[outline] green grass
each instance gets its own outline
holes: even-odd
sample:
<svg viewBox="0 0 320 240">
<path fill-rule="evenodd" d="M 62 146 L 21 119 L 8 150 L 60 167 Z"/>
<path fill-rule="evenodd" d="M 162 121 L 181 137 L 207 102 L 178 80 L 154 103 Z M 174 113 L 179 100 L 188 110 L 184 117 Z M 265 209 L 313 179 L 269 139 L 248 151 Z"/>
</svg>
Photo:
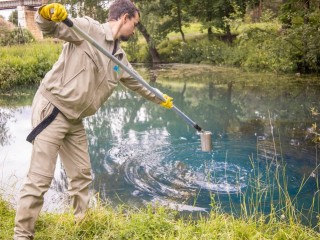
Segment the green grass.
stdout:
<svg viewBox="0 0 320 240">
<path fill-rule="evenodd" d="M 235 239 L 302 239 L 311 240 L 320 238 L 320 234 L 312 229 L 303 225 L 289 221 L 284 221 L 261 215 L 259 219 L 253 218 L 244 219 L 221 213 L 218 209 L 214 210 L 206 217 L 199 215 L 196 220 L 190 217 L 179 217 L 178 212 L 160 207 L 148 207 L 137 209 L 130 207 L 121 206 L 115 209 L 108 205 L 101 204 L 89 210 L 85 218 L 81 223 L 75 224 L 72 213 L 57 214 L 47 213 L 42 213 L 36 225 L 36 239 L 46 240 L 53 239 L 75 240 L 84 239 L 158 239 L 201 239 L 205 240 L 212 239 L 224 239 L 228 240 Z M 0 197 L 0 239 L 4 240 L 11 239 L 13 234 L 14 210 Z"/>
<path fill-rule="evenodd" d="M 184 33 L 186 38 L 192 38 L 196 36 L 200 36 L 205 35 L 207 34 L 207 30 L 203 28 L 202 24 L 200 23 L 192 23 L 187 26 L 188 27 L 183 26 L 182 29 L 182 30 Z M 177 39 L 181 39 L 181 33 L 179 32 L 170 32 L 167 37 L 171 40 Z"/>
</svg>

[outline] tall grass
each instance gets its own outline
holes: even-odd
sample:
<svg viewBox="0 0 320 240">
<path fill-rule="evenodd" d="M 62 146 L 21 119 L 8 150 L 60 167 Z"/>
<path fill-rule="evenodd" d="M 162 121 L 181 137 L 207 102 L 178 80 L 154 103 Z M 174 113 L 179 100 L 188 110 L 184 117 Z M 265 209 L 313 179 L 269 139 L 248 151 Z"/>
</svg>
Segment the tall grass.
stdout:
<svg viewBox="0 0 320 240">
<path fill-rule="evenodd" d="M 230 214 L 224 213 L 216 196 L 212 194 L 212 209 L 210 213 L 205 215 L 198 214 L 196 218 L 192 216 L 182 216 L 176 211 L 160 206 L 147 206 L 143 208 L 136 208 L 123 205 L 114 208 L 110 204 L 100 202 L 97 195 L 98 202 L 95 207 L 91 208 L 84 219 L 76 224 L 72 212 L 60 214 L 50 213 L 42 213 L 36 225 L 36 239 L 46 240 L 53 239 L 75 240 L 82 239 L 187 239 L 224 239 L 228 240 L 233 239 L 300 239 L 313 240 L 320 239 L 320 231 L 319 213 L 314 210 L 319 207 L 319 191 L 315 193 L 312 206 L 309 210 L 309 217 L 318 214 L 318 222 L 312 225 L 311 221 L 304 212 L 299 210 L 297 203 L 297 197 L 290 197 L 287 188 L 285 168 L 281 163 L 281 159 L 274 159 L 266 165 L 263 174 L 258 165 L 259 161 L 255 161 L 250 158 L 253 170 L 247 191 L 241 193 L 240 214 L 230 198 L 230 206 L 234 207 L 234 212 Z M 0 197 L 0 239 L 10 239 L 13 233 L 14 209 Z M 301 190 L 308 179 L 301 181 Z M 307 224 L 302 224 L 302 220 L 310 220 Z M 267 208 L 269 209 L 269 213 L 262 213 Z"/>
<path fill-rule="evenodd" d="M 46 240 L 53 239 L 75 240 L 82 239 L 172 239 L 201 239 L 205 240 L 212 239 L 298 239 L 319 239 L 320 234 L 312 229 L 295 222 L 282 221 L 275 219 L 269 219 L 265 216 L 261 215 L 259 219 L 255 218 L 237 218 L 231 215 L 213 211 L 206 217 L 200 215 L 196 220 L 190 217 L 181 218 L 177 212 L 160 207 L 153 207 L 149 206 L 141 209 L 136 209 L 124 206 L 120 206 L 114 210 L 110 205 L 100 203 L 94 208 L 89 210 L 85 219 L 79 223 L 75 223 L 72 213 L 56 214 L 43 213 L 38 220 L 36 227 L 36 239 Z M 11 239 L 13 232 L 14 211 L 7 203 L 0 199 L 0 212 L 1 216 L 0 227 L 1 231 L 0 235 L 0 239 Z"/>
</svg>

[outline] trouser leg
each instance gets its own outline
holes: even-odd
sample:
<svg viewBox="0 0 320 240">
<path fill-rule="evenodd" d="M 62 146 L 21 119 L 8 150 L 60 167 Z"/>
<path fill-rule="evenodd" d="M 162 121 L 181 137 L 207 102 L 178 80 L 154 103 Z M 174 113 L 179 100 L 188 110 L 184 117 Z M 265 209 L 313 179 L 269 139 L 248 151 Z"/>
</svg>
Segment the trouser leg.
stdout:
<svg viewBox="0 0 320 240">
<path fill-rule="evenodd" d="M 21 190 L 17 208 L 15 220 L 14 237 L 16 239 L 33 239 L 35 223 L 38 217 L 40 211 L 43 205 L 43 197 L 49 188 L 54 174 L 58 152 L 65 136 L 68 131 L 69 127 L 63 115 L 59 113 L 54 121 L 37 136 L 33 143 L 32 153 L 30 166 L 26 181 Z M 38 92 L 35 96 L 32 108 L 32 124 L 34 128 L 38 124 L 47 116 L 52 112 L 54 106 Z"/>
<path fill-rule="evenodd" d="M 35 223 L 38 217 L 40 211 L 43 205 L 43 199 L 44 195 L 48 190 L 50 186 L 54 173 L 59 146 L 51 143 L 40 140 L 36 140 L 34 144 L 31 163 L 30 169 L 23 187 L 20 192 L 20 196 L 17 208 L 15 222 L 15 239 L 33 239 Z"/>
<path fill-rule="evenodd" d="M 86 135 L 82 122 L 78 122 L 80 123 L 75 124 L 69 133 L 65 138 L 62 146 L 59 153 L 62 162 L 67 175 L 69 181 L 68 188 L 71 201 L 75 216 L 77 219 L 81 219 L 84 215 L 89 203 L 89 186 L 92 180 L 91 173 L 91 167 L 90 160 L 88 152 L 88 147 Z"/>
</svg>

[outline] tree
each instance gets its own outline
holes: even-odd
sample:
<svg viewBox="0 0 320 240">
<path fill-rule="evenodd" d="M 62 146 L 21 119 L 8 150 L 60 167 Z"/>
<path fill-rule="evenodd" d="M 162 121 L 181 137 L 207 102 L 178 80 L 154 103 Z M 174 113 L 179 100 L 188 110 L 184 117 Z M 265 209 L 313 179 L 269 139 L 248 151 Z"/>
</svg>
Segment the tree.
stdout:
<svg viewBox="0 0 320 240">
<path fill-rule="evenodd" d="M 157 14 L 162 21 L 159 27 L 159 31 L 163 32 L 166 35 L 171 32 L 180 32 L 183 41 L 185 42 L 185 35 L 182 29 L 183 26 L 188 26 L 190 19 L 189 15 L 187 11 L 189 3 L 189 1 L 187 0 L 165 0 L 163 1 L 159 1 L 157 12 Z"/>
<path fill-rule="evenodd" d="M 10 39 L 11 33 L 14 29 L 14 25 L 12 23 L 8 22 L 3 18 L 0 18 L 0 46 L 8 45 L 7 44 L 8 40 Z"/>
<path fill-rule="evenodd" d="M 246 7 L 246 0 L 233 0 L 235 1 L 227 0 L 194 0 L 190 1 L 190 5 L 189 3 L 190 8 L 189 13 L 193 16 L 197 18 L 208 30 L 208 35 L 211 36 L 212 34 L 212 26 L 214 26 L 223 30 L 224 30 L 228 42 L 232 42 L 232 38 L 230 25 L 225 23 L 224 19 L 229 18 L 231 14 L 235 12 L 235 5 L 239 7 L 240 12 L 244 15 Z"/>
<path fill-rule="evenodd" d="M 282 37 L 294 46 L 291 52 L 297 64 L 297 68 L 299 72 L 307 73 L 320 70 L 320 56 L 319 52 L 320 48 L 320 39 L 319 34 L 317 34 L 320 24 L 319 1 L 313 0 L 286 0 L 283 4 L 280 10 L 279 18 L 282 23 Z"/>
<path fill-rule="evenodd" d="M 148 45 L 150 54 L 152 58 L 152 62 L 155 63 L 161 63 L 160 56 L 157 50 L 153 39 L 150 34 L 149 34 L 147 30 L 141 22 L 140 22 L 137 27 L 144 37 Z"/>
<path fill-rule="evenodd" d="M 68 11 L 71 16 L 76 17 L 88 16 L 100 22 L 105 22 L 107 17 L 107 6 L 113 1 L 111 0 L 104 1 L 96 0 L 83 0 L 79 1 L 71 0 L 64 0 L 60 2 L 66 6 L 68 10 Z M 54 1 L 49 1 L 52 2 Z"/>
<path fill-rule="evenodd" d="M 18 26 L 18 12 L 19 11 L 15 10 L 13 11 L 12 11 L 10 15 L 8 20 L 10 21 L 8 22 L 12 22 L 15 26 Z"/>
<path fill-rule="evenodd" d="M 156 47 L 157 41 L 151 34 L 149 30 L 148 31 L 148 27 L 153 28 L 153 24 L 154 22 L 151 15 L 154 14 L 155 9 L 155 1 L 137 0 L 139 1 L 135 1 L 135 3 L 138 7 L 140 12 L 141 12 L 141 17 L 140 22 L 137 27 L 145 39 L 147 43 L 149 52 L 151 56 L 153 64 L 154 63 L 160 63 L 161 61 L 160 56 Z"/>
</svg>

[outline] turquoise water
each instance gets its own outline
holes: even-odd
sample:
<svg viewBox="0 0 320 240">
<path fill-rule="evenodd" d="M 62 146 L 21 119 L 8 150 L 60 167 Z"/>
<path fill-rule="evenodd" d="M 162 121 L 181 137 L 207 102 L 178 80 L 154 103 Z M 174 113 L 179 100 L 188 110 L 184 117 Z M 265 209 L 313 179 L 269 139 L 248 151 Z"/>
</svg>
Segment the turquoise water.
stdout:
<svg viewBox="0 0 320 240">
<path fill-rule="evenodd" d="M 125 203 L 139 206 L 151 203 L 165 205 L 183 211 L 210 211 L 211 207 L 220 204 L 225 211 L 241 212 L 240 202 L 247 201 L 249 207 L 259 195 L 264 200 L 256 205 L 257 210 L 268 212 L 272 202 L 279 206 L 283 203 L 282 188 L 287 190 L 293 202 L 308 212 L 313 199 L 316 204 L 312 215 L 319 214 L 318 169 L 318 147 L 313 141 L 312 124 L 319 122 L 319 117 L 311 112 L 311 108 L 318 109 L 320 84 L 318 77 L 307 76 L 242 73 L 237 70 L 220 68 L 202 65 L 161 65 L 151 70 L 140 66 L 138 70 L 147 80 L 157 81 L 153 85 L 174 98 L 175 105 L 206 130 L 212 132 L 213 151 L 209 152 L 202 152 L 200 138 L 196 130 L 185 123 L 175 112 L 164 109 L 139 97 L 134 93 L 120 87 L 95 115 L 85 119 L 94 179 L 92 190 L 99 193 L 100 197 L 114 204 Z M 24 140 L 30 128 L 30 107 L 32 96 L 32 90 L 30 94 L 20 96 L 23 100 L 14 100 L 6 95 L 1 97 L 2 130 L 0 151 L 2 167 L 2 184 L 11 186 L 9 179 L 14 175 L 14 179 L 22 178 L 27 169 L 31 147 Z M 56 192 L 63 192 L 67 186 L 67 181 L 62 168 L 58 166 L 52 189 Z M 21 161 L 25 167 L 21 169 Z M 17 152 L 16 148 L 23 149 Z"/>
</svg>

